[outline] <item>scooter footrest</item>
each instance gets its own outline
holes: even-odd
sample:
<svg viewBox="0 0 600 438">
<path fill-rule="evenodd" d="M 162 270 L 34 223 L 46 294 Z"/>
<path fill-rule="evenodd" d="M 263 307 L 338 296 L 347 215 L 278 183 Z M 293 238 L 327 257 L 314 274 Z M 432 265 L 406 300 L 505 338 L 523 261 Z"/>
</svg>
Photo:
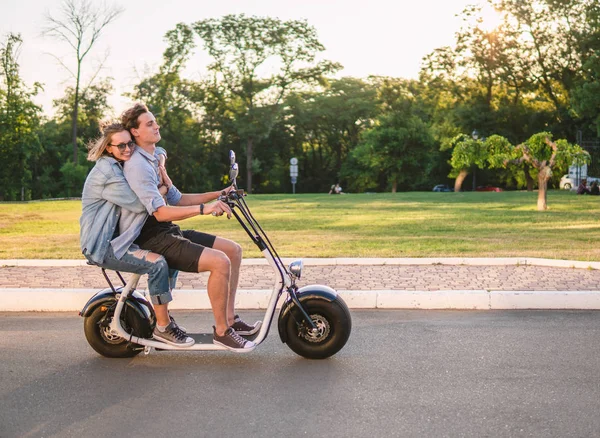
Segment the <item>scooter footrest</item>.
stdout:
<svg viewBox="0 0 600 438">
<path fill-rule="evenodd" d="M 197 344 L 212 344 L 213 342 L 213 334 L 211 333 L 187 333 L 188 336 L 193 338 Z"/>
</svg>

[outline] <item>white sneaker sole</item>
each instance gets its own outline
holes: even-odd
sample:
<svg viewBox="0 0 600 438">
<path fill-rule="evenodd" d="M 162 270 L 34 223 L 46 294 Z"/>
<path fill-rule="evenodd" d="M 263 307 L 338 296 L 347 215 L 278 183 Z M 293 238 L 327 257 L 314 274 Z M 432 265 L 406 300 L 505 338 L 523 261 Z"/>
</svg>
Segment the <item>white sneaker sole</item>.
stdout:
<svg viewBox="0 0 600 438">
<path fill-rule="evenodd" d="M 225 348 L 229 351 L 237 353 L 247 353 L 252 351 L 256 348 L 256 344 L 254 344 L 250 347 L 242 348 L 234 348 L 226 345 L 214 339 L 213 340 L 213 344 L 218 345 L 219 345 Z"/>
<path fill-rule="evenodd" d="M 161 337 L 159 337 L 153 334 L 152 338 L 155 340 L 174 346 L 180 347 L 184 348 L 192 346 L 195 344 L 195 340 L 193 340 L 193 338 L 191 343 L 179 343 L 171 341 Z"/>
<path fill-rule="evenodd" d="M 249 331 L 236 331 L 237 334 L 241 336 L 250 336 L 258 332 L 260 329 L 262 325 L 262 321 L 257 321 L 253 330 Z"/>
</svg>

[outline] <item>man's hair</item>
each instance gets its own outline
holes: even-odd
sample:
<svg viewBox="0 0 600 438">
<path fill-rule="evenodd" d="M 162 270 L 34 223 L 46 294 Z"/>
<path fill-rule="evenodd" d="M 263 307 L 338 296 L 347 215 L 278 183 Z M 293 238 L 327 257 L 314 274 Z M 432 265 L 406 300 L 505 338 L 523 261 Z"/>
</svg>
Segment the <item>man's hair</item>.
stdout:
<svg viewBox="0 0 600 438">
<path fill-rule="evenodd" d="M 90 161 L 97 161 L 101 157 L 105 155 L 110 155 L 106 149 L 111 142 L 113 134 L 124 131 L 126 131 L 125 127 L 120 123 L 106 122 L 102 122 L 100 127 L 101 137 L 88 143 L 87 147 L 88 151 L 87 159 Z"/>
<path fill-rule="evenodd" d="M 139 122 L 138 120 L 139 116 L 149 111 L 145 104 L 137 103 L 134 106 L 126 110 L 121 116 L 121 123 L 127 130 L 136 129 L 139 127 Z"/>
</svg>

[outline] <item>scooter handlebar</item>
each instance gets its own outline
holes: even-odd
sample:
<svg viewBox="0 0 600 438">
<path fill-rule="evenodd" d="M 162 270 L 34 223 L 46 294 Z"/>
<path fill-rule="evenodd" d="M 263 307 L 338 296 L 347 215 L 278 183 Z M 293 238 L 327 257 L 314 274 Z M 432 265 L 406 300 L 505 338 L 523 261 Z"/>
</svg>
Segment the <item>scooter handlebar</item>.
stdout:
<svg viewBox="0 0 600 438">
<path fill-rule="evenodd" d="M 217 198 L 220 201 L 227 202 L 231 200 L 234 200 L 240 197 L 246 196 L 246 194 L 243 189 L 235 189 L 237 190 L 233 190 L 228 193 L 226 193 L 223 191 L 221 195 Z"/>
</svg>

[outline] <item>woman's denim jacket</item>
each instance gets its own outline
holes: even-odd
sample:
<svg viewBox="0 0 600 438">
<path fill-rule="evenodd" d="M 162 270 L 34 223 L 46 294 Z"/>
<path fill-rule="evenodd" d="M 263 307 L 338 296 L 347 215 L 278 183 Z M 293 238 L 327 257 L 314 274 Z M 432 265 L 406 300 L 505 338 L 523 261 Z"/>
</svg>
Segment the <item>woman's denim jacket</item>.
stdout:
<svg viewBox="0 0 600 438">
<path fill-rule="evenodd" d="M 124 177 L 122 166 L 118 161 L 111 157 L 103 156 L 98 161 L 87 177 L 82 194 L 82 215 L 80 219 L 80 246 L 85 257 L 90 261 L 96 264 L 101 264 L 104 260 L 109 244 L 115 236 L 122 208 L 138 213 L 145 212 L 145 208 L 131 189 Z M 128 247 L 113 248 L 114 255 L 119 259 L 124 255 Z"/>
</svg>

